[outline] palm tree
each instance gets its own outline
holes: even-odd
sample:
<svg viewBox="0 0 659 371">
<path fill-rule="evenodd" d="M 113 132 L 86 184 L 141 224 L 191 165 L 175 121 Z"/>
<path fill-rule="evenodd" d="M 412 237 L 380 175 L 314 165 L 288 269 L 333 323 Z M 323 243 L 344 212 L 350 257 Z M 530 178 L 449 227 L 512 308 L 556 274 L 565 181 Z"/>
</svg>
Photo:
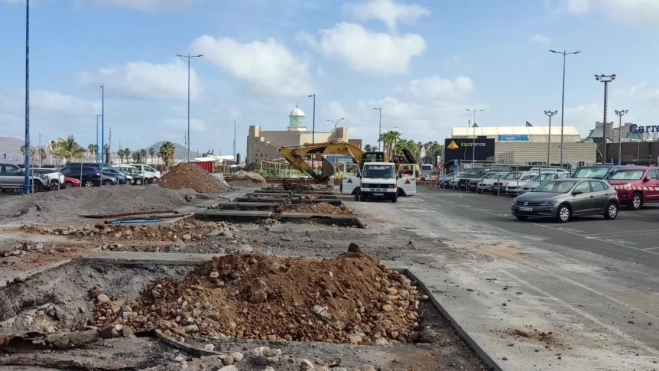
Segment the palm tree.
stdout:
<svg viewBox="0 0 659 371">
<path fill-rule="evenodd" d="M 372 148 L 370 144 L 366 144 L 364 147 L 364 151 L 369 152 L 373 151 L 372 150 Z"/>
<path fill-rule="evenodd" d="M 129 164 L 130 161 L 129 161 L 131 153 L 130 149 L 129 148 L 125 148 L 124 151 L 124 155 L 126 159 L 126 160 Z"/>
<path fill-rule="evenodd" d="M 146 161 L 147 153 L 148 153 L 146 149 L 141 149 L 140 152 L 140 163 L 146 163 Z"/>
<path fill-rule="evenodd" d="M 94 160 L 95 160 L 98 153 L 98 146 L 94 144 L 89 144 L 87 148 L 88 153 L 89 151 L 90 157 Z"/>
<path fill-rule="evenodd" d="M 165 141 L 160 147 L 159 152 L 166 166 L 169 167 L 172 162 L 173 162 L 175 153 L 175 147 L 173 143 L 169 141 Z"/>
<path fill-rule="evenodd" d="M 384 143 L 385 149 L 386 154 L 387 152 L 388 158 L 392 158 L 394 154 L 394 150 L 396 142 L 400 140 L 400 133 L 396 131 L 389 131 L 381 134 L 380 140 Z"/>
<path fill-rule="evenodd" d="M 139 163 L 140 161 L 139 162 L 140 157 L 140 153 L 139 151 L 137 152 L 133 152 L 132 154 L 133 162 L 135 163 Z"/>
<path fill-rule="evenodd" d="M 86 150 L 78 144 L 75 140 L 74 135 L 69 135 L 66 139 L 60 138 L 57 139 L 53 151 L 53 153 L 60 157 L 64 159 L 68 162 L 72 159 L 76 159 L 81 158 L 85 155 Z"/>
<path fill-rule="evenodd" d="M 45 148 L 39 148 L 38 152 L 38 156 L 40 161 L 40 166 L 43 166 L 43 162 L 47 157 L 47 153 Z"/>
<path fill-rule="evenodd" d="M 109 144 L 105 144 L 104 147 L 105 157 L 106 155 L 105 163 L 111 164 L 111 149 Z"/>
<path fill-rule="evenodd" d="M 150 148 L 149 150 L 149 154 L 151 158 L 151 163 L 152 165 L 154 161 L 153 160 L 156 153 L 155 149 L 154 148 Z"/>
</svg>

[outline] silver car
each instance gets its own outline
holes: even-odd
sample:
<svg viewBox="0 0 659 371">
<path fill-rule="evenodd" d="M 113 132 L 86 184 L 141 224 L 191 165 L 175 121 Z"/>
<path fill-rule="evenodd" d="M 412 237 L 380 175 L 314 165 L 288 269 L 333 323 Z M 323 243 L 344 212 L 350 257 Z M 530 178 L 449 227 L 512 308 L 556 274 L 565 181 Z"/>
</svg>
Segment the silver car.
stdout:
<svg viewBox="0 0 659 371">
<path fill-rule="evenodd" d="M 589 179 L 578 179 L 570 178 L 566 179 L 554 180 L 542 184 L 532 191 L 519 196 L 514 199 L 511 208 L 512 213 L 518 220 L 525 220 L 531 217 L 545 217 L 554 218 L 561 222 L 568 222 L 572 216 L 595 215 L 602 215 L 607 219 L 616 219 L 619 209 L 619 202 L 616 191 L 607 183 L 599 180 Z"/>
<path fill-rule="evenodd" d="M 570 178 L 570 174 L 566 172 L 552 172 L 548 173 L 544 173 L 537 175 L 528 182 L 521 187 L 519 194 L 521 194 L 532 191 L 544 182 L 556 179 L 565 179 Z"/>
</svg>

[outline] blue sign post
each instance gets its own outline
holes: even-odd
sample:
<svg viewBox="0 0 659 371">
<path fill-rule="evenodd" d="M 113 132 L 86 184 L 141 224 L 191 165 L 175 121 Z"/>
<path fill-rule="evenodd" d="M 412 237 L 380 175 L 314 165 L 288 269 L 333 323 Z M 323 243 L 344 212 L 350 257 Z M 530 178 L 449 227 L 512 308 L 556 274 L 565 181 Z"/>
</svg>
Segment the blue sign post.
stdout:
<svg viewBox="0 0 659 371">
<path fill-rule="evenodd" d="M 3 153 L 2 156 L 2 158 L 3 160 L 7 160 L 7 153 Z"/>
<path fill-rule="evenodd" d="M 458 159 L 454 159 L 453 162 L 455 166 L 459 166 L 460 164 L 460 160 Z"/>
</svg>

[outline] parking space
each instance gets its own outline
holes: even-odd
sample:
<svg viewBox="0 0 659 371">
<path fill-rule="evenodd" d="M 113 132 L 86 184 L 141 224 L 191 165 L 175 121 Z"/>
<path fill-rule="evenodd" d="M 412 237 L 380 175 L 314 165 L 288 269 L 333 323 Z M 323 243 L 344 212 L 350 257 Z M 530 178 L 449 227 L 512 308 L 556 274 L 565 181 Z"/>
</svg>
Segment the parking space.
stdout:
<svg viewBox="0 0 659 371">
<path fill-rule="evenodd" d="M 631 211 L 622 207 L 616 220 L 606 220 L 600 216 L 575 218 L 566 224 L 547 219 L 531 219 L 527 221 L 518 221 L 510 212 L 513 196 L 494 196 L 488 193 L 478 194 L 470 192 L 447 190 L 425 190 L 419 195 L 429 202 L 429 207 L 439 207 L 445 209 L 451 214 L 479 221 L 520 234 L 559 243 L 565 246 L 630 258 L 637 260 L 649 255 L 659 263 L 659 230 L 657 226 L 659 219 L 659 207 L 652 205 L 637 211 Z"/>
</svg>

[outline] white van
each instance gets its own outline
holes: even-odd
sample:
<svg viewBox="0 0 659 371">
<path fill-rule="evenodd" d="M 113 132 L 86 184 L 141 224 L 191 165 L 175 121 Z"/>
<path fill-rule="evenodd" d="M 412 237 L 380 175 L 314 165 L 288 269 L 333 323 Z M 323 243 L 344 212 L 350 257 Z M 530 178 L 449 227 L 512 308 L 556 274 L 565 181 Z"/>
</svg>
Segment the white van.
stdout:
<svg viewBox="0 0 659 371">
<path fill-rule="evenodd" d="M 143 164 L 130 164 L 130 166 L 137 168 L 139 173 L 143 176 L 145 184 L 148 184 L 154 182 L 160 178 L 161 176 L 160 172 L 149 165 Z"/>
<path fill-rule="evenodd" d="M 344 163 L 344 168 L 341 189 L 341 194 L 350 194 L 354 195 L 355 199 L 362 201 L 373 198 L 388 199 L 396 203 L 398 197 L 412 196 L 416 194 L 416 174 L 415 169 L 410 176 L 403 177 L 400 173 L 396 174 L 396 168 L 395 164 L 387 162 L 369 162 L 364 164 L 363 168 L 359 169 L 356 164 L 348 164 Z"/>
</svg>

